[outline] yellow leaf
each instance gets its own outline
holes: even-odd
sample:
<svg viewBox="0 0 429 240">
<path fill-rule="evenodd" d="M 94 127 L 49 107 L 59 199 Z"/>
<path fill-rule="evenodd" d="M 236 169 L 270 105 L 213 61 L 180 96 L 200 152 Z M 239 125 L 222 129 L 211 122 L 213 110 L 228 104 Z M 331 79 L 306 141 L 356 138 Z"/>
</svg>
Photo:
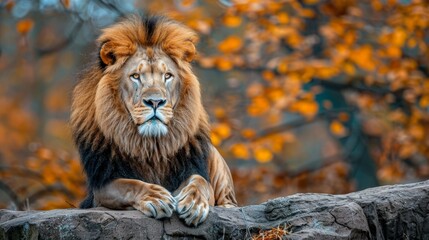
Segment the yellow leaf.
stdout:
<svg viewBox="0 0 429 240">
<path fill-rule="evenodd" d="M 200 57 L 199 59 L 198 57 L 198 62 L 201 67 L 206 68 L 213 68 L 215 65 L 217 61 L 217 59 L 213 57 Z"/>
<path fill-rule="evenodd" d="M 309 9 L 303 9 L 300 11 L 298 11 L 299 15 L 300 15 L 306 18 L 313 18 L 315 16 L 315 12 L 313 10 Z"/>
<path fill-rule="evenodd" d="M 32 28 L 34 24 L 33 20 L 29 19 L 25 19 L 21 20 L 17 23 L 16 28 L 19 34 L 26 35 Z"/>
<path fill-rule="evenodd" d="M 373 50 L 371 46 L 369 45 L 364 45 L 353 50 L 351 54 L 350 55 L 351 60 L 355 62 L 359 67 L 365 70 L 369 70 L 370 71 L 375 69 L 375 64 L 373 60 L 373 56 L 372 52 Z"/>
<path fill-rule="evenodd" d="M 344 68 L 344 72 L 348 75 L 354 75 L 356 71 L 354 65 L 350 63 L 345 63 L 343 67 Z"/>
<path fill-rule="evenodd" d="M 223 40 L 218 46 L 219 51 L 223 52 L 224 53 L 233 53 L 237 52 L 241 49 L 243 44 L 241 39 L 239 37 L 235 36 L 230 36 Z"/>
<path fill-rule="evenodd" d="M 265 70 L 262 74 L 263 79 L 267 81 L 270 81 L 274 79 L 275 78 L 275 74 L 271 71 Z"/>
<path fill-rule="evenodd" d="M 425 108 L 429 106 L 429 96 L 427 95 L 428 96 L 424 96 L 420 99 L 419 103 L 421 107 Z"/>
<path fill-rule="evenodd" d="M 298 101 L 290 105 L 290 110 L 293 111 L 298 112 L 302 115 L 308 118 L 312 118 L 313 117 L 317 114 L 318 110 L 318 105 L 316 102 L 312 101 Z"/>
<path fill-rule="evenodd" d="M 302 44 L 304 40 L 302 36 L 297 33 L 293 34 L 291 34 L 287 39 L 287 43 L 293 47 L 297 47 L 301 44 Z"/>
<path fill-rule="evenodd" d="M 239 143 L 232 145 L 231 150 L 231 151 L 235 157 L 242 159 L 248 159 L 249 157 L 249 153 L 248 149 L 246 145 L 241 143 Z"/>
<path fill-rule="evenodd" d="M 278 135 L 271 135 L 268 139 L 270 143 L 270 147 L 273 151 L 273 152 L 277 153 L 281 152 L 284 148 L 284 140 L 285 140 L 284 136 L 280 135 L 276 134 Z"/>
<path fill-rule="evenodd" d="M 37 156 L 41 159 L 46 160 L 50 160 L 54 158 L 54 155 L 52 151 L 46 148 L 39 148 L 37 152 Z"/>
<path fill-rule="evenodd" d="M 229 14 L 227 15 L 223 18 L 223 22 L 225 26 L 233 28 L 231 27 L 238 27 L 241 23 L 241 18 L 238 16 L 233 15 Z"/>
<path fill-rule="evenodd" d="M 271 161 L 273 156 L 271 152 L 267 149 L 265 148 L 259 147 L 255 149 L 254 150 L 254 155 L 255 159 L 259 162 L 264 163 Z"/>
<path fill-rule="evenodd" d="M 286 61 L 282 61 L 282 63 L 281 61 L 277 67 L 278 72 L 283 74 L 287 73 L 288 69 L 288 63 Z"/>
<path fill-rule="evenodd" d="M 225 109 L 224 109 L 221 107 L 217 107 L 214 109 L 214 113 L 217 118 L 224 118 L 226 116 Z"/>
<path fill-rule="evenodd" d="M 212 132 L 210 137 L 211 139 L 212 144 L 215 146 L 219 146 L 221 142 L 221 140 L 218 135 Z"/>
<path fill-rule="evenodd" d="M 244 137 L 250 139 L 248 138 L 253 138 L 256 134 L 254 130 L 252 129 L 244 129 L 241 131 L 241 135 Z"/>
<path fill-rule="evenodd" d="M 230 136 L 231 132 L 230 127 L 225 123 L 219 123 L 221 124 L 216 124 L 213 129 L 214 132 L 222 139 L 224 139 Z"/>
<path fill-rule="evenodd" d="M 343 125 L 342 123 L 336 120 L 335 120 L 331 122 L 330 127 L 331 132 L 335 135 L 339 137 L 342 137 L 346 135 L 347 134 L 347 130 Z"/>
<path fill-rule="evenodd" d="M 262 84 L 256 82 L 251 84 L 250 85 L 246 90 L 247 96 L 252 97 L 259 96 L 263 92 L 264 88 Z"/>
<path fill-rule="evenodd" d="M 406 40 L 407 40 L 407 32 L 402 28 L 398 27 L 397 29 L 396 27 L 392 35 L 391 40 L 391 41 L 395 46 L 400 47 L 404 45 Z"/>
<path fill-rule="evenodd" d="M 217 68 L 222 71 L 226 71 L 231 70 L 234 66 L 232 62 L 232 61 L 227 58 L 219 58 L 218 60 L 217 58 L 216 64 Z"/>
<path fill-rule="evenodd" d="M 266 94 L 268 95 L 269 99 L 273 101 L 274 102 L 282 97 L 286 95 L 286 93 L 280 88 L 270 88 L 266 90 Z"/>
<path fill-rule="evenodd" d="M 417 124 L 412 124 L 414 125 L 410 126 L 408 130 L 411 136 L 418 140 L 422 140 L 425 136 L 425 132 L 423 127 L 421 125 Z"/>
<path fill-rule="evenodd" d="M 407 158 L 414 154 L 417 150 L 417 146 L 415 144 L 409 143 L 401 146 L 399 152 L 399 156 L 402 158 Z"/>
<path fill-rule="evenodd" d="M 289 17 L 287 13 L 283 12 L 282 12 L 277 15 L 277 19 L 280 24 L 285 24 L 289 23 Z"/>
<path fill-rule="evenodd" d="M 410 48 L 412 48 L 416 47 L 417 43 L 417 40 L 414 38 L 410 38 L 407 42 L 407 46 Z"/>
<path fill-rule="evenodd" d="M 266 98 L 262 96 L 257 96 L 259 97 L 254 97 L 252 100 L 252 102 L 247 109 L 250 116 L 258 116 L 263 114 L 268 111 L 270 107 L 270 103 Z"/>
<path fill-rule="evenodd" d="M 390 45 L 392 46 L 387 47 L 386 51 L 386 55 L 389 57 L 396 58 L 400 58 L 402 53 L 401 48 L 396 46 Z"/>
<path fill-rule="evenodd" d="M 335 67 L 331 66 L 325 66 L 317 68 L 317 69 L 315 73 L 316 76 L 323 79 L 330 79 L 334 76 L 335 76 L 339 73 L 339 69 Z"/>
</svg>

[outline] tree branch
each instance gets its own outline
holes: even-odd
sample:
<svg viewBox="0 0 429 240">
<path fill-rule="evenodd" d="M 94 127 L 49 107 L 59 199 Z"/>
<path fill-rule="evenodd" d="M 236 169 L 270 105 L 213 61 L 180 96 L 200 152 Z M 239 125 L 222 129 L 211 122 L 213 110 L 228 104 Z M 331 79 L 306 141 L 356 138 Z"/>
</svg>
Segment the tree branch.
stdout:
<svg viewBox="0 0 429 240">
<path fill-rule="evenodd" d="M 67 38 L 63 41 L 56 45 L 55 45 L 52 47 L 44 49 L 40 49 L 40 48 L 36 50 L 36 54 L 40 57 L 46 56 L 47 55 L 52 54 L 65 48 L 70 44 L 71 44 L 78 34 L 82 27 L 84 22 L 81 20 L 80 19 L 73 28 L 71 32 Z"/>
<path fill-rule="evenodd" d="M 347 108 L 340 108 L 328 110 L 320 112 L 315 116 L 311 119 L 301 118 L 272 127 L 264 129 L 260 131 L 252 138 L 250 138 L 250 141 L 255 141 L 267 136 L 281 132 L 282 132 L 303 126 L 313 122 L 317 119 L 318 119 L 326 117 L 332 117 L 337 115 L 342 112 L 351 112 L 356 111 L 356 108 L 349 107 Z"/>
<path fill-rule="evenodd" d="M 1 181 L 0 182 L 0 190 L 1 190 L 5 193 L 6 193 L 9 198 L 14 204 L 16 206 L 17 210 L 23 210 L 20 207 L 20 202 L 18 197 L 16 193 L 5 183 Z"/>
</svg>

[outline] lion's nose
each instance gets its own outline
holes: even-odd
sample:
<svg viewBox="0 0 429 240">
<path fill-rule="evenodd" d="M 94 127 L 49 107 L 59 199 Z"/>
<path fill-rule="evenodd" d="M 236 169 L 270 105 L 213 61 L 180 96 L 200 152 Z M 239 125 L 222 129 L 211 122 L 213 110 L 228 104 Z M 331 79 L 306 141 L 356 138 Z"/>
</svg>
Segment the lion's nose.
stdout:
<svg viewBox="0 0 429 240">
<path fill-rule="evenodd" d="M 143 102 L 146 106 L 153 107 L 151 108 L 155 109 L 162 106 L 166 104 L 166 99 L 144 99 Z"/>
</svg>

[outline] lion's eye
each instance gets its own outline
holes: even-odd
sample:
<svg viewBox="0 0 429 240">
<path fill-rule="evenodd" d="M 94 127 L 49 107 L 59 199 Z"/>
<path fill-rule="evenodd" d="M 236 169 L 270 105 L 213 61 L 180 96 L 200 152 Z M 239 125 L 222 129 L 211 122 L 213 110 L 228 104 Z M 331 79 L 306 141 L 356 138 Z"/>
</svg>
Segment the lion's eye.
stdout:
<svg viewBox="0 0 429 240">
<path fill-rule="evenodd" d="M 166 81 L 172 79 L 173 75 L 170 73 L 165 73 L 164 76 L 164 80 Z"/>
<path fill-rule="evenodd" d="M 136 80 L 139 80 L 140 79 L 140 75 L 136 73 L 135 73 L 130 76 L 130 77 Z"/>
</svg>

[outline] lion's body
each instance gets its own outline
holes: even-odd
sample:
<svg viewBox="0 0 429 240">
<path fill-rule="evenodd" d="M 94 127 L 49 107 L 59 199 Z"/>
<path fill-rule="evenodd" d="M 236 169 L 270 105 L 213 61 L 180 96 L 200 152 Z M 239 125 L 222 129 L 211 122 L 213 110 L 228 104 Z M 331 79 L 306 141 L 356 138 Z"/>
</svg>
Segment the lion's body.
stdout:
<svg viewBox="0 0 429 240">
<path fill-rule="evenodd" d="M 196 53 L 194 43 L 198 40 L 194 32 L 178 23 L 167 19 L 154 17 L 143 19 L 131 18 L 104 30 L 98 41 L 101 45 L 99 62 L 90 67 L 82 74 L 73 94 L 71 121 L 72 130 L 88 180 L 89 191 L 87 200 L 83 202 L 82 207 L 91 207 L 104 204 L 95 195 L 105 196 L 110 186 L 122 179 L 134 179 L 146 183 L 160 185 L 171 193 L 180 191 L 192 176 L 200 176 L 208 183 L 215 197 L 214 204 L 219 205 L 232 206 L 236 204 L 230 173 L 224 161 L 210 142 L 208 118 L 202 105 L 198 80 L 192 72 L 190 62 Z M 147 62 L 151 64 L 157 61 L 165 68 L 170 60 L 173 68 L 177 69 L 175 87 L 157 85 L 153 77 L 148 75 L 153 81 L 152 87 L 169 96 L 177 92 L 177 100 L 159 110 L 154 108 L 153 112 L 170 111 L 172 116 L 164 126 L 168 130 L 164 135 L 144 136 L 136 130 L 136 118 L 123 95 L 127 95 L 124 77 L 123 68 L 131 64 L 129 58 L 136 58 L 138 62 Z M 143 109 L 139 100 L 139 109 Z M 169 61 L 161 61 L 162 57 Z"/>
<path fill-rule="evenodd" d="M 182 146 L 178 149 L 168 149 L 172 145 L 167 141 L 156 141 L 153 139 L 144 139 L 135 131 L 131 131 L 129 138 L 132 141 L 139 142 L 142 149 L 139 155 L 135 156 L 104 135 L 95 119 L 95 108 L 94 100 L 96 92 L 97 78 L 93 78 L 94 72 L 101 71 L 98 67 L 92 67 L 90 74 L 83 77 L 75 90 L 75 97 L 74 104 L 78 101 L 83 105 L 74 106 L 73 112 L 79 111 L 79 119 L 71 120 L 82 128 L 75 132 L 75 138 L 84 167 L 87 175 L 90 188 L 98 189 L 117 178 L 126 178 L 137 179 L 163 186 L 168 190 L 172 192 L 178 188 L 181 183 L 193 174 L 198 174 L 209 180 L 207 159 L 210 152 L 210 142 L 208 129 L 204 125 Z M 127 129 L 122 126 L 118 126 L 126 131 Z M 116 125 L 112 122 L 112 128 Z M 128 118 L 124 121 L 128 123 Z M 88 123 L 83 123 L 86 119 Z M 82 97 L 85 92 L 85 98 Z M 166 136 L 162 138 L 167 138 L 170 136 Z M 119 125 L 124 123 L 116 123 Z"/>
</svg>

